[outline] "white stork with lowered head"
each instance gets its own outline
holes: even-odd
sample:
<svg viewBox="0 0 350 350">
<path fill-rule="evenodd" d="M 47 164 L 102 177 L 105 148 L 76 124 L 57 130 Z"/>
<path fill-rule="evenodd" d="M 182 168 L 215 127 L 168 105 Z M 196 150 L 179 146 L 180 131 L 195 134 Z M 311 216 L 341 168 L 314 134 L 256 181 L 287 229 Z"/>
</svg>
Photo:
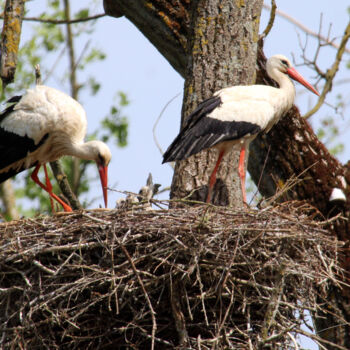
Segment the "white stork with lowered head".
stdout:
<svg viewBox="0 0 350 350">
<path fill-rule="evenodd" d="M 318 96 L 319 94 L 295 69 L 287 58 L 282 55 L 275 55 L 268 59 L 266 66 L 268 76 L 278 83 L 279 88 L 264 85 L 238 86 L 227 87 L 216 92 L 211 97 L 200 103 L 187 119 L 186 123 L 178 135 L 163 155 L 163 162 L 182 160 L 205 149 L 213 148 L 218 150 L 218 159 L 210 177 L 207 202 L 210 202 L 213 188 L 216 181 L 216 174 L 223 156 L 236 144 L 241 144 L 238 172 L 240 177 L 243 200 L 246 204 L 245 179 L 245 152 L 251 141 L 261 132 L 268 132 L 293 105 L 295 97 L 295 88 L 290 78 L 296 80 Z"/>
<path fill-rule="evenodd" d="M 23 96 L 15 96 L 6 101 L 11 104 L 0 114 L 0 183 L 24 170 L 36 166 L 30 177 L 54 199 L 62 205 L 65 211 L 73 211 L 68 205 L 52 192 L 52 186 L 47 174 L 46 163 L 54 161 L 65 155 L 75 156 L 82 159 L 95 161 L 98 167 L 102 187 L 105 206 L 107 207 L 107 170 L 111 157 L 111 153 L 107 145 L 100 141 L 95 141 L 84 142 L 87 126 L 86 114 L 82 106 L 75 100 L 66 94 L 53 88 L 37 84 L 35 88 L 27 90 Z M 37 174 L 42 165 L 45 171 L 46 185 L 40 181 Z"/>
</svg>

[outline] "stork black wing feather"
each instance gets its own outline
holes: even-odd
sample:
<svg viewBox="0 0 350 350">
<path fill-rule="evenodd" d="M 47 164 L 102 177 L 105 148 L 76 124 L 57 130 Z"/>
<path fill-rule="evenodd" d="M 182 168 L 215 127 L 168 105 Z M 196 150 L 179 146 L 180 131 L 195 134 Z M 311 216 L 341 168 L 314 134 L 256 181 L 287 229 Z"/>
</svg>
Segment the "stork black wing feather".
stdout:
<svg viewBox="0 0 350 350">
<path fill-rule="evenodd" d="M 183 141 L 183 135 L 185 135 L 199 122 L 216 108 L 221 105 L 222 102 L 220 97 L 216 96 L 213 96 L 200 103 L 190 115 L 189 115 L 185 124 L 181 131 L 171 144 L 166 151 L 163 156 L 163 163 L 171 161 L 181 159 L 185 159 L 180 157 L 179 152 L 178 146 L 180 146 Z"/>
<path fill-rule="evenodd" d="M 11 132 L 7 131 L 0 127 L 0 155 L 1 153 L 0 162 L 0 183 L 22 171 L 25 170 L 25 166 L 16 170 L 10 169 L 5 172 L 1 171 L 1 170 L 18 161 L 26 157 L 30 153 L 37 149 L 45 142 L 49 135 L 47 134 L 42 138 L 38 144 L 35 144 L 33 139 L 26 136 L 21 136 Z M 34 166 L 36 164 L 31 164 L 30 167 Z"/>
<path fill-rule="evenodd" d="M 6 103 L 11 103 L 11 105 L 10 105 L 6 108 L 0 113 L 0 122 L 12 112 L 13 112 L 14 108 L 19 101 L 23 97 L 19 95 L 16 95 L 7 100 Z"/>
<path fill-rule="evenodd" d="M 188 122 L 163 155 L 163 163 L 171 161 L 186 159 L 186 158 L 203 150 L 214 146 L 224 141 L 237 140 L 245 136 L 257 134 L 261 131 L 261 128 L 256 124 L 243 121 L 224 121 L 210 117 L 210 113 L 216 108 L 221 105 L 221 99 L 218 97 L 213 97 L 200 104 L 190 117 Z"/>
<path fill-rule="evenodd" d="M 22 167 L 18 169 L 10 169 L 6 172 L 2 173 L 0 173 L 0 183 L 1 183 L 12 177 L 25 170 L 27 169 L 24 167 Z M 36 165 L 38 163 L 34 163 L 28 168 L 30 168 Z"/>
</svg>

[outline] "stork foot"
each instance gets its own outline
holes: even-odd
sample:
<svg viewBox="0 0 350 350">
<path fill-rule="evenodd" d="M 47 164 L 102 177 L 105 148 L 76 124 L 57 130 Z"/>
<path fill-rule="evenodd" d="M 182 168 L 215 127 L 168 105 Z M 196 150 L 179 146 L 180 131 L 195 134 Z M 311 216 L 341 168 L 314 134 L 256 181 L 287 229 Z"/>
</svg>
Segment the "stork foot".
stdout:
<svg viewBox="0 0 350 350">
<path fill-rule="evenodd" d="M 52 192 L 52 185 L 49 179 L 47 172 L 46 166 L 44 166 L 46 181 L 47 186 L 46 186 L 39 180 L 38 176 L 38 172 L 40 168 L 41 165 L 37 165 L 31 175 L 32 180 L 36 183 L 44 190 L 49 194 L 51 198 L 55 199 L 59 204 L 61 204 L 65 212 L 72 212 L 72 208 L 68 205 L 56 195 Z M 52 200 L 51 203 L 51 207 L 54 213 L 55 213 L 55 209 L 54 211 Z"/>
</svg>

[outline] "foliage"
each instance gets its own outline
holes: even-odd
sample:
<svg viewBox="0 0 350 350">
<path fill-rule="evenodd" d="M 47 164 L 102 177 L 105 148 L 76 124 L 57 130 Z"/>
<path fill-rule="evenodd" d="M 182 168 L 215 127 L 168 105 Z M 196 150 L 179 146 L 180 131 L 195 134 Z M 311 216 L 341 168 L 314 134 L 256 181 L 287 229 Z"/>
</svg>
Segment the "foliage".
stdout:
<svg viewBox="0 0 350 350">
<path fill-rule="evenodd" d="M 129 104 L 127 97 L 123 92 L 118 92 L 119 100 L 119 109 L 116 105 L 112 105 L 110 109 L 110 114 L 102 120 L 102 126 L 107 133 L 102 134 L 102 140 L 107 143 L 112 136 L 116 139 L 116 142 L 119 147 L 123 147 L 127 145 L 128 127 L 128 121 L 126 117 L 122 115 L 122 108 Z"/>
</svg>

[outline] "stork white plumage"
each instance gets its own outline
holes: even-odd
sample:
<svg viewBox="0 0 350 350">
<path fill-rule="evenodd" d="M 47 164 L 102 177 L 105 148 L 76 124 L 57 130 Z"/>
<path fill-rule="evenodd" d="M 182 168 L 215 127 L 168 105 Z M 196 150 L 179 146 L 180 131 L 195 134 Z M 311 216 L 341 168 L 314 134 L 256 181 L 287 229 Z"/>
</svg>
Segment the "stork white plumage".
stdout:
<svg viewBox="0 0 350 350">
<path fill-rule="evenodd" d="M 205 149 L 214 148 L 218 150 L 218 159 L 210 177 L 207 202 L 210 202 L 218 168 L 223 157 L 228 150 L 236 144 L 241 144 L 241 149 L 238 170 L 241 181 L 241 187 L 243 199 L 246 204 L 245 179 L 245 152 L 251 141 L 261 132 L 268 132 L 292 106 L 295 98 L 295 87 L 289 77 L 297 81 L 317 95 L 318 93 L 295 69 L 287 58 L 282 55 L 274 55 L 266 63 L 267 75 L 278 83 L 279 88 L 264 85 L 242 86 L 235 86 L 222 89 L 214 93 L 212 97 L 200 103 L 187 119 L 186 123 L 178 135 L 163 155 L 163 163 L 171 161 L 182 160 Z"/>
<path fill-rule="evenodd" d="M 74 99 L 62 92 L 53 88 L 41 85 L 37 85 L 34 89 L 30 89 L 22 96 L 15 96 L 8 100 L 9 105 L 0 115 L 0 183 L 24 170 L 35 166 L 31 178 L 53 198 L 61 204 L 65 211 L 73 211 L 68 205 L 52 192 L 52 187 L 46 169 L 46 163 L 54 161 L 65 155 L 75 156 L 81 159 L 96 161 L 99 171 L 105 205 L 107 208 L 107 170 L 111 157 L 111 153 L 107 145 L 100 141 L 91 141 L 84 143 L 87 126 L 86 114 L 82 106 Z M 45 170 L 46 186 L 39 180 L 37 174 L 42 164 Z"/>
</svg>

